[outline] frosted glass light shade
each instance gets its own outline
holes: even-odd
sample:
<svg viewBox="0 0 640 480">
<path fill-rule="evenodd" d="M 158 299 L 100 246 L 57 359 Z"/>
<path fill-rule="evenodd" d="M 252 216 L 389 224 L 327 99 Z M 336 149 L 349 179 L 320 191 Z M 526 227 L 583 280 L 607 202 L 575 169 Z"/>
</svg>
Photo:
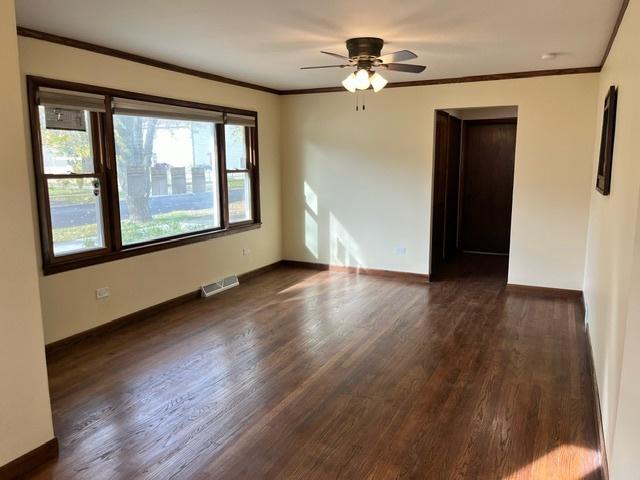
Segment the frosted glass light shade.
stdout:
<svg viewBox="0 0 640 480">
<path fill-rule="evenodd" d="M 355 85 L 357 89 L 362 90 L 366 90 L 370 85 L 369 75 L 369 71 L 364 69 L 359 69 L 355 75 Z"/>
<path fill-rule="evenodd" d="M 342 85 L 343 85 L 345 89 L 352 93 L 356 92 L 356 77 L 355 73 L 351 73 L 346 79 L 342 81 Z"/>
<path fill-rule="evenodd" d="M 371 76 L 370 81 L 371 85 L 373 88 L 374 92 L 378 92 L 381 90 L 387 85 L 388 81 L 381 75 L 377 72 Z"/>
</svg>

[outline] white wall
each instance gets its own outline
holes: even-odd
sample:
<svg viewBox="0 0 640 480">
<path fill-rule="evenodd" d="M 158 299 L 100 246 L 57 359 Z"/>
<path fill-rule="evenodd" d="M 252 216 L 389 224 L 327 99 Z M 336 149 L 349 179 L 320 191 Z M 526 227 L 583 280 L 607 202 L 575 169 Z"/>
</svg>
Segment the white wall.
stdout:
<svg viewBox="0 0 640 480">
<path fill-rule="evenodd" d="M 367 110 L 354 111 L 354 96 L 346 92 L 287 96 L 282 103 L 283 254 L 286 259 L 325 263 L 345 264 L 400 271 L 428 273 L 433 153 L 434 110 L 471 107 L 518 106 L 518 124 L 509 283 L 572 289 L 582 289 L 596 117 L 597 74 L 575 75 L 473 83 L 387 89 L 377 94 L 366 94 Z M 406 247 L 406 256 L 397 256 L 394 249 L 399 246 Z M 317 210 L 309 205 L 317 196 Z"/>
<path fill-rule="evenodd" d="M 2 174 L 0 178 L 0 220 L 2 227 L 0 238 L 0 466 L 51 440 L 53 436 L 45 362 L 42 324 L 36 268 L 36 254 L 30 206 L 29 183 L 22 118 L 21 91 L 18 63 L 14 1 L 2 0 L 0 6 L 0 91 L 2 110 L 0 117 L 0 163 Z"/>
<path fill-rule="evenodd" d="M 98 54 L 28 38 L 19 37 L 20 64 L 23 76 L 29 74 L 176 98 L 254 110 L 259 114 L 260 186 L 263 227 L 259 229 L 194 244 L 39 278 L 46 339 L 48 343 L 88 329 L 133 312 L 195 290 L 201 285 L 232 273 L 242 273 L 281 260 L 280 185 L 280 154 L 279 150 L 280 98 L 275 95 L 180 74 Z M 104 286 L 111 287 L 111 298 L 99 301 L 95 300 L 95 289 Z M 243 247 L 249 247 L 251 256 L 242 256 Z M 35 193 L 31 194 L 35 210 Z M 23 98 L 25 113 L 27 98 Z"/>
<path fill-rule="evenodd" d="M 637 478 L 640 465 L 637 434 L 640 429 L 640 416 L 637 411 L 640 404 L 638 369 L 640 362 L 638 355 L 640 341 L 639 320 L 640 266 L 637 259 L 640 249 L 638 242 L 640 170 L 640 55 L 637 50 L 640 43 L 640 5 L 637 0 L 631 0 L 612 49 L 600 76 L 598 101 L 598 124 L 594 138 L 598 147 L 604 98 L 610 85 L 619 86 L 617 118 L 612 174 L 611 195 L 604 197 L 591 188 L 591 203 L 584 289 L 598 382 L 610 468 L 613 479 Z M 595 184 L 597 161 L 597 149 L 594 156 L 591 186 Z"/>
</svg>

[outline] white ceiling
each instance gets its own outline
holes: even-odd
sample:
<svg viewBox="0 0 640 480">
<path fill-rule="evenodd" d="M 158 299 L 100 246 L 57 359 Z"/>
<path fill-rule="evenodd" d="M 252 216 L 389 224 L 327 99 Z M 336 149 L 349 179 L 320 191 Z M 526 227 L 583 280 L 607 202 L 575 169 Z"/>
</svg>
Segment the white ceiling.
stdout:
<svg viewBox="0 0 640 480">
<path fill-rule="evenodd" d="M 16 0 L 17 25 L 110 47 L 199 70 L 278 89 L 288 89 L 336 86 L 348 73 L 341 69 L 301 71 L 300 66 L 337 63 L 318 51 L 325 50 L 346 54 L 345 39 L 356 36 L 379 36 L 387 42 L 382 53 L 408 48 L 420 56 L 413 63 L 428 65 L 427 70 L 420 75 L 386 71 L 389 81 L 404 81 L 599 65 L 623 0 L 245 0 Z M 539 57 L 546 52 L 561 52 L 555 60 L 545 61 Z"/>
</svg>

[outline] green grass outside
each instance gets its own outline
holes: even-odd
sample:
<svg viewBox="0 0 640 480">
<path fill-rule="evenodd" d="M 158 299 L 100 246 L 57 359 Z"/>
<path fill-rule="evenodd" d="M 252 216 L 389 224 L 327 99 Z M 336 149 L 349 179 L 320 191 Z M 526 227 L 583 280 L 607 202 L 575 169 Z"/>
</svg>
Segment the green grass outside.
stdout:
<svg viewBox="0 0 640 480">
<path fill-rule="evenodd" d="M 199 211 L 178 211 L 155 215 L 152 220 L 145 222 L 138 222 L 130 219 L 124 220 L 121 224 L 123 244 L 130 244 L 137 243 L 152 239 L 171 236 L 211 228 L 211 211 L 203 210 Z M 95 224 L 53 229 L 53 243 L 94 238 L 97 234 L 97 228 Z"/>
<path fill-rule="evenodd" d="M 82 188 L 75 186 L 64 186 L 60 187 L 49 184 L 49 195 L 51 203 L 56 204 L 89 204 L 95 202 L 95 197 L 91 188 L 88 183 Z"/>
</svg>

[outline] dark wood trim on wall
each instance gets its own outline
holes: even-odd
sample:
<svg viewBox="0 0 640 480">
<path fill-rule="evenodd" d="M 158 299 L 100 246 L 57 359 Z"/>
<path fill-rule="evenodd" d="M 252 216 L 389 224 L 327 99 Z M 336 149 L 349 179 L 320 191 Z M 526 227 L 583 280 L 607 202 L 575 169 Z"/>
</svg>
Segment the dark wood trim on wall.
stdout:
<svg viewBox="0 0 640 480">
<path fill-rule="evenodd" d="M 18 26 L 17 31 L 18 35 L 85 50 L 159 68 L 214 81 L 261 91 L 276 94 L 280 93 L 277 90 L 267 87 L 222 76 L 181 66 L 139 55 L 103 46 L 70 38 L 23 27 Z"/>
<path fill-rule="evenodd" d="M 597 442 L 597 446 L 600 456 L 600 461 L 603 480 L 609 480 L 608 463 L 605 442 L 600 400 L 598 385 L 597 381 L 590 333 L 588 324 L 586 324 L 587 350 L 588 359 L 587 360 L 589 372 L 591 379 L 591 383 L 593 387 L 593 417 L 596 422 Z M 584 310 L 583 310 L 583 317 L 585 312 Z"/>
<path fill-rule="evenodd" d="M 385 88 L 392 88 L 435 85 L 458 83 L 465 83 L 527 78 L 591 73 L 598 73 L 601 69 L 600 65 L 591 67 L 571 68 L 564 69 L 545 70 L 518 72 L 471 76 L 446 78 L 440 79 L 409 81 L 405 82 L 390 82 Z M 328 87 L 326 88 L 319 88 L 292 90 L 281 90 L 278 94 L 285 95 L 321 93 L 340 92 L 347 92 L 343 87 Z"/>
<path fill-rule="evenodd" d="M 36 30 L 18 26 L 17 31 L 18 35 L 89 51 L 155 67 L 201 78 L 280 95 L 306 94 L 338 92 L 346 92 L 343 87 L 337 86 L 320 88 L 281 90 L 241 81 L 218 75 L 181 66 L 103 46 Z M 392 88 L 462 83 L 503 80 L 547 76 L 592 73 L 596 73 L 601 70 L 601 66 L 533 71 L 518 72 L 471 76 L 389 83 L 385 88 Z"/>
<path fill-rule="evenodd" d="M 54 342 L 45 345 L 45 351 L 48 359 L 71 346 L 92 338 L 102 336 L 126 326 L 126 325 L 140 321 L 150 316 L 199 298 L 201 293 L 198 289 L 179 296 L 132 313 L 70 336 Z"/>
<path fill-rule="evenodd" d="M 97 85 L 76 82 L 39 76 L 26 75 L 27 85 L 31 84 L 38 88 L 43 87 L 81 92 L 105 96 L 106 97 L 120 97 L 128 99 L 173 106 L 190 108 L 251 117 L 257 118 L 259 112 L 245 109 L 181 99 L 166 97 L 133 91 L 125 90 Z M 109 106 L 108 99 L 105 99 L 105 106 Z"/>
<path fill-rule="evenodd" d="M 536 295 L 550 297 L 576 299 L 583 303 L 583 293 L 581 290 L 563 289 L 536 286 L 524 285 L 508 283 L 506 286 L 506 291 L 510 293 L 519 294 Z"/>
<path fill-rule="evenodd" d="M 29 473 L 48 462 L 57 458 L 59 450 L 58 441 L 55 437 L 34 449 L 6 464 L 0 467 L 0 479 L 5 480 L 23 478 Z"/>
<path fill-rule="evenodd" d="M 503 118 L 497 118 L 493 119 L 491 118 L 485 119 L 481 119 L 463 120 L 468 125 L 479 125 L 486 124 L 484 125 L 501 124 L 516 124 L 517 126 L 518 121 L 518 117 L 507 117 Z"/>
<path fill-rule="evenodd" d="M 257 277 L 266 273 L 274 270 L 282 266 L 282 261 L 278 261 L 273 263 L 272 263 L 244 273 L 237 276 L 240 282 L 245 282 L 253 278 Z"/>
<path fill-rule="evenodd" d="M 623 0 L 620 11 L 613 29 L 608 43 L 603 56 L 601 62 L 600 66 L 603 67 L 605 63 L 612 48 L 614 42 L 625 14 L 630 0 Z"/>
<path fill-rule="evenodd" d="M 262 228 L 262 223 L 251 223 L 253 224 L 242 225 L 227 229 L 223 229 L 210 232 L 197 233 L 175 239 L 169 239 L 151 244 L 134 247 L 112 252 L 101 256 L 94 256 L 59 264 L 43 265 L 43 274 L 46 276 L 66 271 L 100 264 L 132 257 L 155 252 L 172 248 L 180 247 L 213 239 Z"/>
<path fill-rule="evenodd" d="M 428 274 L 424 274 L 376 269 L 357 267 L 332 265 L 320 263 L 290 260 L 282 260 L 282 264 L 286 266 L 311 269 L 315 270 L 367 275 L 385 277 L 394 279 L 420 283 L 429 283 L 430 278 Z"/>
<path fill-rule="evenodd" d="M 91 338 L 104 335 L 122 328 L 129 324 L 141 321 L 148 317 L 169 309 L 200 298 L 200 290 L 198 289 L 179 296 L 134 312 L 113 320 L 107 323 L 100 325 L 54 342 L 47 344 L 45 348 L 47 358 L 57 354 L 71 346 Z M 279 261 L 239 275 L 238 276 L 240 283 L 268 272 L 277 268 L 282 264 Z"/>
</svg>

